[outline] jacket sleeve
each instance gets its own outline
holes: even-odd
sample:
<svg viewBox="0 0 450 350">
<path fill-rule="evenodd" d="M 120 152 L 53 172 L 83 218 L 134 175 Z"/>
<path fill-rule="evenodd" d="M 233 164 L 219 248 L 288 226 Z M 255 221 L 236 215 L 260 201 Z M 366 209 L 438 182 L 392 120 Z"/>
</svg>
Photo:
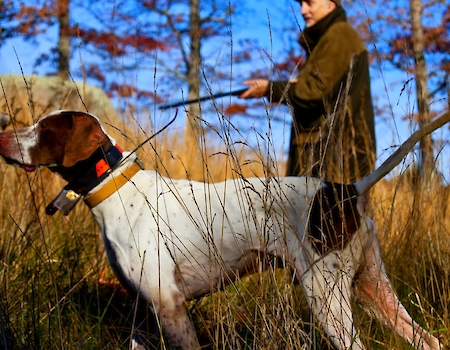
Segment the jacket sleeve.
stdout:
<svg viewBox="0 0 450 350">
<path fill-rule="evenodd" d="M 287 103 L 286 99 L 287 99 L 289 95 L 288 91 L 287 96 L 282 94 L 284 91 L 289 83 L 288 81 L 270 81 L 268 90 L 266 94 L 266 97 L 271 101 L 269 102 L 280 103 Z M 293 85 L 292 84 L 288 87 L 291 89 Z"/>
<path fill-rule="evenodd" d="M 348 30 L 348 24 L 343 22 L 334 25 L 328 30 L 318 43 L 309 57 L 305 65 L 300 71 L 297 77 L 297 83 L 291 85 L 287 91 L 287 95 L 282 99 L 282 93 L 288 83 L 284 81 L 275 81 L 271 82 L 268 94 L 272 93 L 272 102 L 282 102 L 293 105 L 295 117 L 300 124 L 308 124 L 317 119 L 328 110 L 333 107 L 328 105 L 331 97 L 337 94 L 349 68 L 353 56 L 359 54 L 362 48 L 358 46 L 360 41 L 358 37 L 353 38 L 354 32 Z"/>
</svg>

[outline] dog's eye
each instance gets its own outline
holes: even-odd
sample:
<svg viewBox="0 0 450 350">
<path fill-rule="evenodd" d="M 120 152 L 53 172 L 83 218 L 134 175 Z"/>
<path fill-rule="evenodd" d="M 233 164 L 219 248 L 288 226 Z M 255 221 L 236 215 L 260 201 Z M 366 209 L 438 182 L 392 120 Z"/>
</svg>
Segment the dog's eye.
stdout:
<svg viewBox="0 0 450 350">
<path fill-rule="evenodd" d="M 48 127 L 48 123 L 44 122 L 41 122 L 39 125 L 39 129 L 42 131 L 48 129 L 49 125 Z"/>
</svg>

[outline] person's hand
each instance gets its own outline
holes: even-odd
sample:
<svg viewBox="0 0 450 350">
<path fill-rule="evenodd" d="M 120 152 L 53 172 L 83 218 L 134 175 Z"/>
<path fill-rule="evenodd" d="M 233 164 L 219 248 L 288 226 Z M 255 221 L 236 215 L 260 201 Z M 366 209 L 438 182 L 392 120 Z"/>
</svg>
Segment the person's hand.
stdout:
<svg viewBox="0 0 450 350">
<path fill-rule="evenodd" d="M 248 90 L 247 90 L 238 97 L 242 98 L 254 98 L 261 97 L 265 96 L 268 90 L 269 85 L 269 81 L 265 79 L 253 79 L 255 80 L 250 80 L 244 81 L 244 85 L 249 86 Z"/>
</svg>

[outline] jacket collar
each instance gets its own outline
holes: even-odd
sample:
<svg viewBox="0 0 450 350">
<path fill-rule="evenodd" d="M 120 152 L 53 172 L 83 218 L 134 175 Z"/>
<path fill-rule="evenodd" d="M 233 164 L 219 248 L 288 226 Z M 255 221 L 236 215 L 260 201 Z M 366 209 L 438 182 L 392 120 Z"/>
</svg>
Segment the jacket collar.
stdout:
<svg viewBox="0 0 450 350">
<path fill-rule="evenodd" d="M 347 21 L 346 13 L 344 9 L 339 5 L 338 7 L 314 25 L 308 28 L 304 29 L 301 36 L 299 40 L 300 45 L 304 48 L 307 53 L 308 57 L 310 54 L 321 38 L 330 28 L 334 24 L 340 22 Z"/>
</svg>

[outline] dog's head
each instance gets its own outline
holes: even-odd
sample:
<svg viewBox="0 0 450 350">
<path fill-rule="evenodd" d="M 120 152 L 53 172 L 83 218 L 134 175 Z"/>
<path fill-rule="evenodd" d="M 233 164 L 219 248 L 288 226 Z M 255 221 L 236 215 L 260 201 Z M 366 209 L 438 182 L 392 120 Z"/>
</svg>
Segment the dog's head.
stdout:
<svg viewBox="0 0 450 350">
<path fill-rule="evenodd" d="M 107 149 L 115 143 L 106 133 L 99 122 L 98 118 L 88 113 L 76 111 L 55 111 L 39 119 L 37 123 L 31 126 L 7 131 L 0 133 L 0 154 L 8 163 L 20 166 L 27 171 L 33 171 L 39 166 L 43 166 L 63 168 L 71 168 L 79 162 L 87 159 L 99 148 Z"/>
</svg>

